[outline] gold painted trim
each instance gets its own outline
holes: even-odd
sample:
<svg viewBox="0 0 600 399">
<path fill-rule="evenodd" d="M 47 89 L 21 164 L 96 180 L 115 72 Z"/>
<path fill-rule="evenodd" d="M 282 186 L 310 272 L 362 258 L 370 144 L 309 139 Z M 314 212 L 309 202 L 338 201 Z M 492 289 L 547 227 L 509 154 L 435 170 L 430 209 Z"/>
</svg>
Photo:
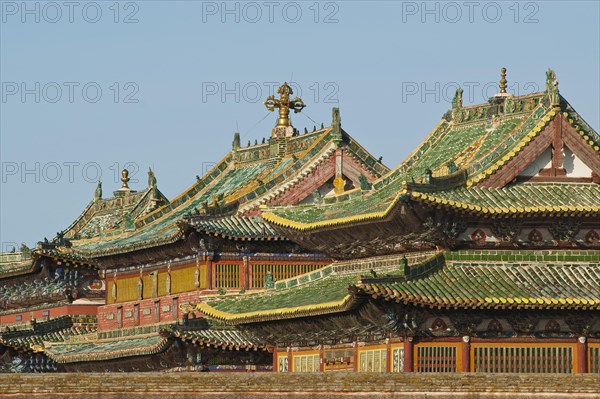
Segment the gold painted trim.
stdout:
<svg viewBox="0 0 600 399">
<path fill-rule="evenodd" d="M 467 187 L 470 187 L 476 184 L 480 183 L 488 178 L 507 163 L 519 154 L 535 137 L 541 133 L 544 128 L 548 125 L 554 116 L 558 113 L 558 109 L 552 109 L 544 115 L 540 117 L 541 120 L 525 135 L 521 141 L 514 145 L 510 151 L 503 157 L 485 170 L 481 172 L 477 175 L 467 180 Z M 512 131 L 518 130 L 527 120 L 526 118 L 519 126 L 515 127 Z M 531 115 L 536 111 L 534 110 L 530 115 Z"/>
<path fill-rule="evenodd" d="M 339 308 L 349 303 L 351 299 L 351 295 L 347 294 L 342 300 L 294 307 L 278 308 L 274 309 L 240 313 L 236 314 L 219 310 L 211 306 L 207 303 L 203 302 L 196 305 L 196 310 L 200 311 L 206 315 L 211 317 L 228 321 L 235 321 L 248 318 L 272 316 L 282 316 L 293 315 L 300 312 L 318 311 Z"/>
<path fill-rule="evenodd" d="M 558 206 L 554 205 L 550 205 L 527 208 L 517 207 L 505 207 L 501 206 L 493 207 L 484 207 L 439 197 L 431 195 L 431 193 L 423 193 L 415 191 L 409 194 L 414 199 L 421 199 L 436 204 L 460 210 L 473 211 L 480 213 L 494 215 L 514 215 L 548 213 L 557 213 L 561 212 L 568 213 L 587 212 L 600 213 L 600 206 L 562 205 Z M 330 227 L 353 222 L 358 222 L 376 219 L 381 219 L 388 215 L 397 203 L 399 199 L 399 197 L 408 193 L 408 189 L 402 189 L 385 210 L 382 211 L 327 220 L 317 222 L 307 223 L 290 220 L 270 212 L 263 212 L 261 216 L 267 222 L 287 228 L 302 231 L 314 230 L 323 227 Z"/>
<path fill-rule="evenodd" d="M 376 219 L 381 219 L 388 215 L 390 211 L 394 208 L 400 197 L 408 193 L 408 189 L 402 189 L 390 203 L 386 209 L 382 211 L 358 215 L 350 216 L 317 222 L 312 223 L 308 223 L 293 221 L 274 214 L 273 212 L 262 212 L 261 217 L 268 222 L 284 227 L 301 231 L 311 230 L 323 227 L 329 227 L 352 222 L 358 222 Z"/>
<path fill-rule="evenodd" d="M 376 219 L 381 219 L 388 215 L 398 201 L 399 197 L 407 193 L 407 189 L 402 189 L 396 196 L 386 209 L 382 211 L 370 213 L 308 223 L 295 221 L 276 215 L 272 212 L 263 212 L 261 216 L 265 220 L 270 223 L 294 230 L 303 231 L 313 230 L 324 227 L 331 227 L 354 222 L 358 222 Z M 533 138 L 539 134 L 558 112 L 557 108 L 552 110 L 540 117 L 541 121 L 518 143 L 513 147 L 509 154 L 478 175 L 468 180 L 466 184 L 469 187 L 486 179 L 499 169 L 507 162 L 518 154 Z M 486 208 L 480 211 L 484 213 L 517 213 L 505 208 Z M 441 121 L 425 140 L 423 143 L 427 142 L 431 136 L 440 127 Z M 468 208 L 473 205 L 460 203 L 459 208 L 470 209 Z M 424 144 L 421 144 L 406 158 L 408 159 Z M 406 162 L 405 160 L 393 170 L 396 170 Z M 451 206 L 456 206 L 457 202 L 451 201 Z M 427 199 L 436 199 L 436 197 L 429 196 Z M 519 129 L 522 124 L 512 130 Z M 386 178 L 383 175 L 379 180 Z M 410 194 L 414 196 L 416 192 Z M 449 201 L 446 200 L 444 205 Z"/>
</svg>

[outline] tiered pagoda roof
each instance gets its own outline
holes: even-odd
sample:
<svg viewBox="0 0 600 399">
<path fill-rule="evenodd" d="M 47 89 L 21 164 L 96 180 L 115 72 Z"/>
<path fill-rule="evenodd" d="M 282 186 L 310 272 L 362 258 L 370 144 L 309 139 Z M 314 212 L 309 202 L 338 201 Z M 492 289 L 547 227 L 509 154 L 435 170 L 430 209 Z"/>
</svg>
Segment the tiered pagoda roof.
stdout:
<svg viewBox="0 0 600 399">
<path fill-rule="evenodd" d="M 41 264 L 36 261 L 46 258 L 74 265 L 95 268 L 94 262 L 70 248 L 66 247 L 55 246 L 55 244 L 40 245 L 40 248 L 18 252 L 4 253 L 0 254 L 6 260 L 0 263 L 0 278 L 7 278 L 30 273 L 40 268 Z"/>
<path fill-rule="evenodd" d="M 74 324 L 73 317 L 69 316 L 62 316 L 50 320 L 38 322 L 34 324 L 30 323 L 21 326 L 5 327 L 0 332 L 0 343 L 5 346 L 18 350 L 38 352 L 43 351 L 45 344 L 64 342 L 74 336 L 95 332 L 95 317 L 89 316 L 75 318 L 77 323 Z M 82 321 L 86 323 L 78 323 Z"/>
<path fill-rule="evenodd" d="M 284 235 L 303 242 L 309 248 L 340 258 L 371 256 L 376 245 L 365 234 L 365 225 L 378 226 L 380 237 L 385 229 L 391 234 L 402 234 L 410 241 L 423 241 L 413 236 L 425 223 L 428 210 L 444 209 L 486 218 L 525 218 L 555 216 L 596 218 L 600 211 L 600 137 L 558 92 L 555 74 L 550 70 L 545 92 L 516 97 L 503 93 L 491 98 L 488 104 L 463 107 L 460 89 L 453 101 L 453 105 L 423 143 L 398 166 L 374 182 L 370 190 L 356 189 L 328 199 L 323 203 L 293 206 L 270 206 L 261 216 Z M 567 162 L 579 162 L 590 172 L 585 176 L 570 176 L 565 166 Z M 544 161 L 532 176 L 527 171 L 539 158 Z M 335 234 L 346 234 L 346 245 L 335 241 Z M 416 249 L 404 245 L 390 251 L 398 252 Z M 546 155 L 550 164 L 543 169 Z M 430 248 L 440 244 L 432 242 Z"/>
<path fill-rule="evenodd" d="M 204 297 L 195 308 L 211 318 L 234 324 L 240 324 L 336 313 L 350 310 L 361 301 L 348 289 L 359 281 L 360 275 L 371 270 L 380 272 L 393 273 L 400 272 L 405 258 L 414 270 L 415 275 L 424 272 L 423 267 L 429 267 L 431 260 L 439 257 L 431 252 L 425 252 L 399 256 L 387 256 L 373 259 L 367 262 L 363 261 L 340 261 L 313 272 L 276 282 L 274 289 L 261 292 L 241 297 Z M 192 311 L 193 307 L 188 307 L 188 311 Z"/>
<path fill-rule="evenodd" d="M 0 265 L 0 278 L 3 282 L 0 286 L 0 316 L 14 313 L 46 308 L 50 305 L 55 306 L 69 304 L 73 291 L 77 291 L 80 296 L 95 300 L 103 293 L 86 286 L 94 279 L 96 264 L 65 246 L 59 247 L 55 244 L 41 242 L 38 248 L 31 250 L 23 247 L 21 252 L 1 254 L 3 261 Z M 75 268 L 82 273 L 77 280 L 66 281 L 62 278 L 57 280 L 48 267 L 48 263 Z M 89 277 L 83 278 L 83 273 Z"/>
<path fill-rule="evenodd" d="M 157 333 L 150 333 L 152 334 L 140 335 L 118 339 L 96 340 L 92 342 L 87 342 L 73 343 L 69 342 L 61 343 L 47 343 L 44 352 L 49 358 L 59 363 L 67 363 L 90 362 L 115 359 L 134 356 L 150 355 L 164 351 L 172 342 L 166 337 L 164 337 Z"/>
<path fill-rule="evenodd" d="M 205 232 L 235 239 L 272 239 L 280 237 L 271 227 L 255 217 L 245 218 L 259 214 L 258 207 L 263 204 L 275 201 L 301 183 L 321 164 L 332 156 L 337 148 L 342 145 L 345 153 L 358 167 L 353 169 L 360 173 L 364 170 L 368 179 L 372 180 L 387 172 L 387 168 L 365 150 L 346 133 L 328 127 L 312 132 L 288 138 L 287 152 L 281 159 L 273 157 L 270 152 L 270 143 L 259 144 L 243 148 L 234 148 L 204 176 L 179 196 L 151 212 L 138 216 L 129 228 L 119 224 L 113 229 L 103 230 L 101 234 L 90 238 L 71 238 L 75 250 L 85 256 L 92 258 L 119 254 L 172 243 L 182 238 L 184 234 L 180 224 L 184 219 L 191 220 L 191 226 Z"/>
<path fill-rule="evenodd" d="M 276 289 L 239 298 L 203 298 L 196 308 L 209 317 L 237 325 L 344 312 L 358 306 L 365 297 L 436 309 L 527 309 L 550 310 L 576 309 L 599 310 L 600 239 L 575 238 L 579 227 L 586 224 L 591 234 L 597 228 L 600 209 L 600 137 L 557 92 L 555 76 L 549 71 L 548 89 L 544 92 L 518 97 L 502 94 L 490 99 L 489 104 L 463 107 L 458 92 L 452 108 L 425 141 L 399 166 L 374 182 L 371 189 L 357 189 L 326 199 L 324 203 L 289 206 L 270 206 L 261 216 L 279 232 L 310 248 L 327 253 L 339 260 L 324 270 L 332 270 L 326 275 L 314 273 L 278 283 Z M 426 242 L 437 234 L 453 234 L 454 241 L 463 227 L 456 227 L 468 220 L 476 226 L 487 220 L 501 229 L 526 222 L 535 227 L 539 221 L 562 220 L 553 225 L 566 229 L 564 234 L 557 233 L 552 242 L 517 241 L 518 227 L 494 243 L 473 243 L 479 250 L 458 250 Z M 589 176 L 572 176 L 558 168 L 554 175 L 522 175 L 524 171 L 548 148 L 556 148 L 553 153 L 566 152 L 557 145 L 566 146 L 588 169 Z M 374 261 L 381 242 L 393 253 L 408 254 L 411 250 L 449 249 L 420 262 L 405 263 L 401 255 L 383 256 L 387 261 Z M 372 265 L 374 276 L 367 277 L 357 271 L 347 274 L 338 272 L 362 261 L 366 265 Z M 375 277 L 382 264 L 388 266 L 387 275 Z M 439 215 L 456 215 L 449 225 Z M 552 155 L 551 166 L 562 166 Z M 455 227 L 459 232 L 445 232 Z M 360 252 L 370 246 L 370 252 Z"/>
<path fill-rule="evenodd" d="M 93 338 L 71 339 L 91 331 L 73 328 L 68 319 L 51 322 L 52 328 L 45 333 L 34 335 L 33 330 L 0 334 L 4 345 L 23 350 L 42 351 L 58 363 L 105 360 L 158 353 L 167 349 L 173 342 L 170 338 L 192 341 L 200 345 L 224 349 L 265 349 L 274 343 L 252 330 L 255 323 L 273 322 L 314 316 L 331 317 L 361 308 L 368 298 L 377 300 L 433 309 L 481 309 L 492 310 L 517 309 L 558 310 L 600 310 L 600 251 L 525 251 L 466 251 L 414 254 L 404 256 L 390 255 L 365 264 L 354 261 L 337 262 L 318 271 L 279 282 L 277 288 L 246 296 L 204 297 L 196 306 L 186 305 L 189 312 L 197 312 L 222 325 L 198 327 L 177 325 L 139 327 L 129 333 L 124 329 L 116 338 L 112 332 L 92 333 Z M 370 275 L 363 274 L 370 269 Z"/>
<path fill-rule="evenodd" d="M 351 297 L 348 292 L 348 285 L 356 281 L 356 276 L 330 276 L 317 281 L 300 286 L 279 291 L 250 295 L 244 298 L 211 300 L 205 297 L 206 302 L 200 303 L 197 308 L 204 314 L 212 318 L 232 322 L 236 324 L 308 316 L 340 312 L 349 309 L 351 304 Z"/>
<path fill-rule="evenodd" d="M 94 198 L 75 221 L 63 231 L 64 238 L 77 240 L 102 236 L 106 230 L 125 229 L 131 229 L 131 223 L 156 208 L 167 203 L 167 199 L 158 189 L 155 182 L 149 182 L 149 187 L 141 191 L 133 191 L 126 185 L 130 178 L 126 177 L 122 188 L 114 192 L 114 196 L 109 198 L 102 198 L 102 185 L 99 181 Z M 149 176 L 153 178 L 154 174 L 150 169 Z"/>
<path fill-rule="evenodd" d="M 130 266 L 136 262 L 128 256 L 131 252 L 161 248 L 182 241 L 194 232 L 212 237 L 217 236 L 231 240 L 278 241 L 286 239 L 259 217 L 261 205 L 265 204 L 320 200 L 324 193 L 314 194 L 337 176 L 336 162 L 343 158 L 343 177 L 354 186 L 374 180 L 390 170 L 371 155 L 341 128 L 338 110 L 334 108 L 334 120 L 332 125 L 301 134 L 290 125 L 281 127 L 283 135 L 273 133 L 273 137 L 264 143 L 241 147 L 237 133 L 231 150 L 207 173 L 181 194 L 169 201 L 158 189 L 154 172 L 149 172 L 147 188 L 141 191 L 130 189 L 128 172 L 123 170 L 123 186 L 109 198 L 102 198 L 102 183 L 98 184 L 94 198 L 75 221 L 54 239 L 41 241 L 37 248 L 24 258 L 11 255 L 2 265 L 3 277 L 32 273 L 43 266 L 38 260 L 44 257 L 53 260 L 56 265 L 96 267 L 119 267 L 113 262 L 103 263 L 101 258 L 123 255 L 121 265 Z M 28 333 L 19 333 L 19 337 L 1 342 L 24 351 L 41 351 L 58 363 L 84 362 L 123 358 L 167 351 L 174 339 L 190 340 L 212 346 L 223 347 L 265 349 L 264 343 L 253 341 L 238 331 L 230 329 L 187 329 L 183 328 L 138 330 L 133 331 L 131 336 L 114 336 L 91 332 L 86 336 L 69 339 L 71 327 L 56 329 L 47 334 L 39 332 L 39 327 Z M 56 299 L 55 305 L 65 303 Z"/>
<path fill-rule="evenodd" d="M 176 326 L 164 331 L 174 337 L 197 344 L 197 345 L 223 349 L 236 350 L 257 350 L 266 348 L 266 342 L 251 335 L 231 328 L 204 328 L 200 329 L 192 328 L 187 328 L 184 326 Z"/>
<path fill-rule="evenodd" d="M 382 278 L 363 278 L 357 286 L 360 292 L 379 298 L 409 304 L 428 307 L 458 309 L 462 308 L 485 309 L 579 309 L 596 310 L 600 309 L 600 251 L 583 251 L 579 254 L 572 252 L 558 252 L 542 251 L 544 255 L 534 255 L 524 251 L 520 254 L 509 251 L 501 251 L 496 255 L 485 254 L 475 255 L 460 251 L 446 253 L 443 268 L 432 268 L 431 272 L 421 278 L 413 278 L 399 275 Z M 511 261 L 494 261 L 494 259 L 511 259 Z M 478 257 L 483 260 L 469 260 Z M 567 259 L 579 259 L 571 262 Z M 585 258 L 591 260 L 582 262 Z"/>
<path fill-rule="evenodd" d="M 364 192 L 360 190 L 349 192 L 338 198 L 332 199 L 332 203 L 319 206 L 301 206 L 285 208 L 273 208 L 262 216 L 268 221 L 290 229 L 306 231 L 364 221 L 381 219 L 388 215 L 395 205 L 402 200 L 409 191 L 442 191 L 435 188 L 443 184 L 449 189 L 466 185 L 467 181 L 465 171 L 477 172 L 486 170 L 511 151 L 512 147 L 531 132 L 546 112 L 544 108 L 538 105 L 543 97 L 543 93 L 518 98 L 528 110 L 514 114 L 510 114 L 493 130 L 489 129 L 488 114 L 493 106 L 488 104 L 465 108 L 465 114 L 471 115 L 467 121 L 460 123 L 453 123 L 444 118 L 417 149 L 395 169 L 375 182 L 371 190 Z M 425 180 L 428 169 L 432 175 L 431 182 L 436 181 L 437 185 L 430 184 Z M 451 161 L 454 166 L 447 166 Z"/>
<path fill-rule="evenodd" d="M 598 199 L 600 195 L 600 185 L 596 184 L 541 183 L 535 184 L 523 184 L 511 185 L 498 189 L 483 187 L 479 188 L 471 187 L 462 187 L 451 190 L 431 193 L 412 191 L 409 196 L 435 206 L 441 206 L 458 210 L 464 212 L 503 216 L 510 215 L 553 214 L 563 214 L 581 215 L 598 213 L 600 209 Z"/>
<path fill-rule="evenodd" d="M 451 252 L 441 252 L 416 263 L 405 262 L 403 257 L 393 255 L 381 258 L 379 263 L 373 265 L 370 276 L 355 272 L 350 274 L 340 272 L 349 261 L 337 262 L 327 268 L 341 270 L 330 272 L 324 277 L 303 283 L 238 298 L 205 298 L 194 308 L 211 318 L 235 325 L 340 313 L 356 308 L 367 298 L 376 299 L 435 309 L 521 309 L 562 310 L 567 309 L 600 310 L 600 251 L 558 251 L 554 250 L 532 251 L 502 251 L 466 250 Z"/>
<path fill-rule="evenodd" d="M 226 349 L 265 349 L 276 341 L 296 343 L 330 337 L 333 342 L 398 332 L 397 317 L 408 309 L 494 312 L 503 310 L 557 312 L 565 310 L 600 311 L 600 237 L 589 235 L 600 228 L 600 136 L 578 115 L 567 101 L 558 94 L 556 77 L 549 71 L 546 91 L 516 98 L 501 92 L 486 104 L 464 107 L 459 89 L 451 107 L 425 141 L 391 172 L 341 129 L 335 110 L 332 126 L 290 137 L 275 136 L 266 143 L 242 148 L 234 141 L 233 149 L 214 168 L 171 202 L 157 194 L 156 183 L 148 185 L 153 194 L 120 193 L 106 205 L 98 196 L 66 232 L 73 249 L 41 248 L 36 256 L 54 257 L 95 267 L 97 259 L 162 246 L 181 240 L 189 231 L 234 240 L 291 240 L 316 253 L 324 253 L 337 260 L 331 265 L 275 283 L 273 287 L 249 294 L 232 292 L 200 296 L 197 303 L 181 303 L 180 309 L 209 319 L 219 326 L 198 328 L 175 325 L 136 329 L 129 335 L 98 335 L 89 341 L 52 342 L 52 337 L 24 344 L 40 349 L 58 363 L 88 362 L 167 352 L 175 339 Z M 305 205 L 297 205 L 335 175 L 336 162 L 330 162 L 343 147 L 346 168 L 355 188 L 340 194 L 314 198 Z M 460 234 L 466 234 L 466 221 L 477 227 L 501 231 L 493 242 L 478 241 L 476 233 L 466 249 L 457 244 Z M 526 223 L 531 232 L 541 223 L 560 225 L 550 240 L 519 241 L 518 236 Z M 565 153 L 582 164 L 588 175 L 573 176 L 563 168 Z M 524 173 L 550 149 L 550 155 L 533 174 Z M 319 169 L 326 171 L 321 182 L 306 178 Z M 106 220 L 113 220 L 112 228 L 89 233 Z M 585 225 L 590 239 L 576 238 L 581 225 Z M 6 273 L 26 270 L 18 261 Z M 291 126 L 276 126 L 282 133 Z M 295 331 L 285 325 L 294 323 Z"/>
<path fill-rule="evenodd" d="M 51 359 L 60 364 L 99 361 L 147 355 L 166 351 L 176 339 L 193 342 L 199 345 L 215 348 L 234 350 L 266 350 L 266 343 L 251 335 L 226 326 L 212 328 L 195 326 L 171 325 L 140 327 L 135 329 L 119 331 L 120 335 L 116 336 L 111 332 L 96 332 L 96 327 L 74 326 L 70 317 L 66 316 L 39 323 L 32 327 L 0 332 L 0 344 L 19 350 L 39 353 L 43 352 Z"/>
<path fill-rule="evenodd" d="M 191 224 L 197 231 L 209 234 L 216 235 L 232 239 L 253 239 L 270 240 L 285 239 L 280 234 L 267 223 L 263 221 L 260 217 L 248 217 L 233 215 L 232 216 L 195 218 L 191 220 Z"/>
</svg>

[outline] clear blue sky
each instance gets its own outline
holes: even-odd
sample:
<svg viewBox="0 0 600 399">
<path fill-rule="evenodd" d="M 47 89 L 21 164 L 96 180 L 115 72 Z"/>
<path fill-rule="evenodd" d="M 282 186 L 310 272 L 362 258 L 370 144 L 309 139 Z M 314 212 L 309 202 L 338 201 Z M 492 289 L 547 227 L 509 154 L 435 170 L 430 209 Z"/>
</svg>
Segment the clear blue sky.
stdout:
<svg viewBox="0 0 600 399">
<path fill-rule="evenodd" d="M 149 165 L 155 170 L 160 190 L 172 199 L 229 150 L 234 132 L 239 128 L 243 144 L 268 136 L 277 118 L 261 105 L 273 82 L 295 81 L 308 108 L 292 118 L 298 129 L 331 121 L 331 107 L 340 105 L 343 127 L 369 150 L 393 168 L 430 132 L 448 107 L 457 83 L 465 86 L 464 103 L 480 103 L 495 92 L 501 66 L 508 67 L 509 90 L 517 95 L 543 89 L 546 68 L 555 68 L 562 93 L 598 132 L 600 101 L 600 10 L 598 1 L 416 2 L 405 1 L 269 2 L 144 1 L 52 2 L 2 0 L 1 49 L 1 222 L 0 241 L 4 249 L 14 243 L 32 244 L 67 227 L 93 198 L 97 176 L 101 171 L 105 197 L 120 186 L 114 174 L 128 162 L 139 181 L 130 186 L 143 189 Z"/>
</svg>

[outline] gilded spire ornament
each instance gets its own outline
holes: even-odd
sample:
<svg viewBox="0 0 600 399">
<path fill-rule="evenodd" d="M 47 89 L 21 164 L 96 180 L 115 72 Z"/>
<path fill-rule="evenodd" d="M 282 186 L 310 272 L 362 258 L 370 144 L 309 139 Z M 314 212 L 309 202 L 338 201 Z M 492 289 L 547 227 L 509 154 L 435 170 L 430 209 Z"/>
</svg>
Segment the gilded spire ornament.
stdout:
<svg viewBox="0 0 600 399">
<path fill-rule="evenodd" d="M 129 176 L 129 172 L 127 169 L 123 169 L 122 172 L 122 176 L 121 180 L 123 183 L 121 189 L 129 189 L 128 183 L 130 180 Z"/>
<path fill-rule="evenodd" d="M 507 85 L 506 73 L 507 69 L 503 67 L 502 69 L 501 67 L 501 79 L 499 83 L 500 93 L 502 94 L 506 94 L 506 83 Z"/>
<path fill-rule="evenodd" d="M 290 97 L 293 93 L 292 89 L 286 82 L 278 88 L 277 92 L 280 96 L 279 100 L 273 95 L 269 96 L 264 103 L 264 104 L 269 111 L 274 111 L 277 107 L 279 110 L 279 117 L 276 125 L 273 131 L 273 136 L 291 136 L 293 132 L 291 121 L 289 114 L 290 110 L 294 110 L 294 113 L 299 113 L 306 106 L 300 97 L 297 97 L 290 101 Z"/>
<path fill-rule="evenodd" d="M 131 189 L 128 184 L 130 181 L 129 172 L 126 168 L 121 171 L 121 179 L 120 179 L 122 183 L 121 187 L 117 190 L 112 193 L 117 197 L 127 196 L 131 194 L 136 192 L 137 191 Z"/>
</svg>

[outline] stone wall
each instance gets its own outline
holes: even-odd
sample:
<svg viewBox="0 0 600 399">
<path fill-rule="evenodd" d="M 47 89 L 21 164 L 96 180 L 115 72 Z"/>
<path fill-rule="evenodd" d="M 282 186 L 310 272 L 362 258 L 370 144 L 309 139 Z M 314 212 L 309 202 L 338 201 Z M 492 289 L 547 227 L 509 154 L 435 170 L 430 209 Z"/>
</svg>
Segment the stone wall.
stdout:
<svg viewBox="0 0 600 399">
<path fill-rule="evenodd" d="M 299 374 L 225 373 L 143 373 L 79 374 L 13 374 L 0 376 L 0 397 L 15 397 L 47 399 L 65 397 L 77 399 L 127 399 L 132 398 L 155 399 L 182 399 L 202 397 L 220 399 L 263 399 L 277 397 L 305 399 L 316 398 L 331 399 L 357 397 L 373 399 L 384 398 L 432 398 L 441 399 L 458 397 L 463 398 L 531 398 L 535 397 L 554 398 L 600 398 L 600 381 L 597 375 L 468 374 L 371 374 L 367 373 Z"/>
</svg>

